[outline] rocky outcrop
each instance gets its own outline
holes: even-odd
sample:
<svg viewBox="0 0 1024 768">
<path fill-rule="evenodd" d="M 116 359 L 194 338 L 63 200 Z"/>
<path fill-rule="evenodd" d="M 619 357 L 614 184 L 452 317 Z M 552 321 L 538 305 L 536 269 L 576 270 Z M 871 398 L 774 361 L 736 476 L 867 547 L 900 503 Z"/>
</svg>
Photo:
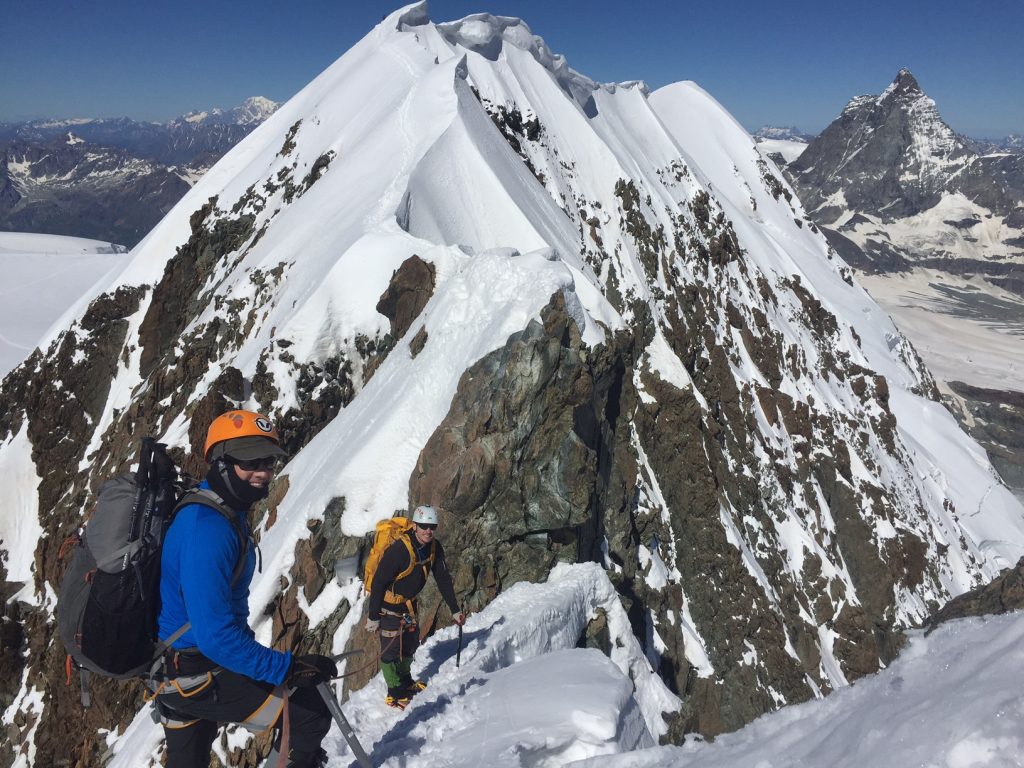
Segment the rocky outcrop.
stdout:
<svg viewBox="0 0 1024 768">
<path fill-rule="evenodd" d="M 959 596 L 950 601 L 932 616 L 926 623 L 929 632 L 944 622 L 961 618 L 1003 614 L 1019 610 L 1024 607 L 1024 558 L 1012 568 L 1008 569 L 991 582 L 976 589 Z"/>
<path fill-rule="evenodd" d="M 832 608 L 846 587 L 819 575 L 798 583 L 769 545 L 758 559 L 779 596 L 771 598 L 744 562 L 745 555 L 722 525 L 722 503 L 728 501 L 749 516 L 765 517 L 763 490 L 754 476 L 732 470 L 722 445 L 732 443 L 738 457 L 753 436 L 744 435 L 743 396 L 720 367 L 702 374 L 705 386 L 719 386 L 720 419 L 708 419 L 693 391 L 679 390 L 643 368 L 641 360 L 655 330 L 650 319 L 594 350 L 586 348 L 558 293 L 537 321 L 465 372 L 450 411 L 424 449 L 410 483 L 410 500 L 438 505 L 459 597 L 470 609 L 485 605 L 505 586 L 520 580 L 542 581 L 555 562 L 591 560 L 606 564 L 639 638 L 644 638 L 662 677 L 685 701 L 672 729 L 676 736 L 692 731 L 712 735 L 737 728 L 777 705 L 769 691 L 794 702 L 814 695 L 806 680 L 826 689 L 817 625 L 807 621 L 808 610 L 837 632 L 836 646 L 828 648 L 851 679 L 874 671 L 894 656 L 902 640 L 892 625 L 895 584 L 922 578 L 923 560 L 901 561 L 918 546 L 912 536 L 886 556 L 879 552 L 861 515 L 860 500 L 839 476 L 850 469 L 821 460 L 803 470 L 823 487 L 839 529 L 834 545 L 847 561 L 862 604 Z M 790 429 L 817 441 L 833 428 L 799 420 L 799 406 L 774 394 L 776 405 Z M 716 675 L 691 663 L 699 654 L 673 625 L 688 611 L 704 642 Z M 675 583 L 661 584 L 650 578 L 651 558 L 657 556 L 679 572 Z M 428 607 L 440 602 L 430 586 L 420 602 Z M 758 664 L 744 662 L 755 653 Z"/>
<path fill-rule="evenodd" d="M 451 410 L 424 449 L 409 488 L 413 501 L 438 505 L 442 509 L 453 561 L 451 567 L 460 592 L 472 609 L 491 600 L 503 587 L 522 580 L 541 581 L 557 560 L 573 562 L 593 558 L 599 530 L 594 512 L 599 434 L 593 412 L 594 380 L 576 327 L 566 313 L 559 293 L 539 322 L 535 321 L 505 345 L 465 372 Z"/>
<path fill-rule="evenodd" d="M 396 339 L 402 338 L 412 325 L 433 294 L 435 283 L 435 269 L 433 265 L 423 260 L 418 255 L 413 255 L 403 263 L 393 275 L 387 289 L 381 297 L 376 306 L 377 311 L 389 319 L 391 326 L 391 338 Z"/>
</svg>

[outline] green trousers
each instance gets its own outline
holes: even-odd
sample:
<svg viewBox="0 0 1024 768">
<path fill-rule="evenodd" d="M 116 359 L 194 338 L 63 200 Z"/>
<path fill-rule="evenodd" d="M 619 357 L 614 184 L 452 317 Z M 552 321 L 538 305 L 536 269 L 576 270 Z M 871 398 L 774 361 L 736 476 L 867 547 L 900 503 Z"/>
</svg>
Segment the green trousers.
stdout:
<svg viewBox="0 0 1024 768">
<path fill-rule="evenodd" d="M 388 688 L 397 688 L 409 683 L 411 679 L 411 671 L 412 657 L 408 656 L 396 661 L 386 661 L 381 663 L 381 670 Z"/>
</svg>

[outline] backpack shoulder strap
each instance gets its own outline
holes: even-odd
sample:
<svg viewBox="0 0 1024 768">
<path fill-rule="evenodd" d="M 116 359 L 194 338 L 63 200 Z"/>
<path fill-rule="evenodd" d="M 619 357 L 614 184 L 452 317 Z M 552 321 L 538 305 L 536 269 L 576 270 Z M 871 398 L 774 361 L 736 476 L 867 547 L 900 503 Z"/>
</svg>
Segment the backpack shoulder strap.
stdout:
<svg viewBox="0 0 1024 768">
<path fill-rule="evenodd" d="M 236 514 L 217 493 L 210 489 L 195 487 L 188 490 L 176 504 L 172 513 L 172 518 L 182 508 L 190 504 L 199 504 L 214 509 L 224 517 L 231 525 L 239 540 L 239 558 L 232 575 L 231 586 L 235 586 L 240 578 L 245 566 L 247 551 L 247 539 L 241 527 L 238 523 Z"/>
<path fill-rule="evenodd" d="M 403 533 L 401 540 L 404 544 L 408 552 L 409 558 L 409 565 L 400 574 L 396 576 L 393 583 L 403 579 L 411 574 L 417 563 L 415 552 L 409 533 Z"/>
</svg>

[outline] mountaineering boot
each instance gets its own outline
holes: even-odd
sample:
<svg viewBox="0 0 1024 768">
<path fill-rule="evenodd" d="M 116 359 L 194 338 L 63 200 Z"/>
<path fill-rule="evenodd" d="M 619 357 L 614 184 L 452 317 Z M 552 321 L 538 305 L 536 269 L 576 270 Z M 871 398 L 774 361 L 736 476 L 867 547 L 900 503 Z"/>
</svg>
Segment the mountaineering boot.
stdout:
<svg viewBox="0 0 1024 768">
<path fill-rule="evenodd" d="M 401 686 L 406 692 L 409 697 L 414 696 L 427 688 L 427 684 L 421 680 L 413 680 L 410 676 L 402 680 Z"/>
<path fill-rule="evenodd" d="M 403 687 L 389 687 L 385 702 L 388 706 L 404 710 L 411 700 L 411 694 Z"/>
</svg>

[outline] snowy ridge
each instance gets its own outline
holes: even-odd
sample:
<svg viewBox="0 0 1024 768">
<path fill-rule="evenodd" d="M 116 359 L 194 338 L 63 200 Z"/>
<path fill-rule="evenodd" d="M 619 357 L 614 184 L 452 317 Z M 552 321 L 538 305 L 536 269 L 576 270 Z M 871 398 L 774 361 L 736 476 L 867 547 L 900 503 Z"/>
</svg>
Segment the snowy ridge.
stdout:
<svg viewBox="0 0 1024 768">
<path fill-rule="evenodd" d="M 678 707 L 678 701 L 650 669 L 612 585 L 598 565 L 556 567 L 546 584 L 519 584 L 506 591 L 466 623 L 460 668 L 455 667 L 455 627 L 435 633 L 420 650 L 412 674 L 429 679 L 430 685 L 403 714 L 383 705 L 385 690 L 379 677 L 348 700 L 343 708 L 376 766 L 520 766 L 520 754 L 529 754 L 534 765 L 558 765 L 582 758 L 654 746 L 667 727 L 660 714 Z M 158 749 L 162 731 L 141 716 L 116 746 L 110 768 L 138 768 Z M 608 615 L 610 658 L 592 649 L 576 649 L 577 639 L 599 610 Z M 326 743 L 332 766 L 346 765 L 353 757 L 336 729 Z M 349 666 L 366 663 L 359 656 Z"/>
</svg>

